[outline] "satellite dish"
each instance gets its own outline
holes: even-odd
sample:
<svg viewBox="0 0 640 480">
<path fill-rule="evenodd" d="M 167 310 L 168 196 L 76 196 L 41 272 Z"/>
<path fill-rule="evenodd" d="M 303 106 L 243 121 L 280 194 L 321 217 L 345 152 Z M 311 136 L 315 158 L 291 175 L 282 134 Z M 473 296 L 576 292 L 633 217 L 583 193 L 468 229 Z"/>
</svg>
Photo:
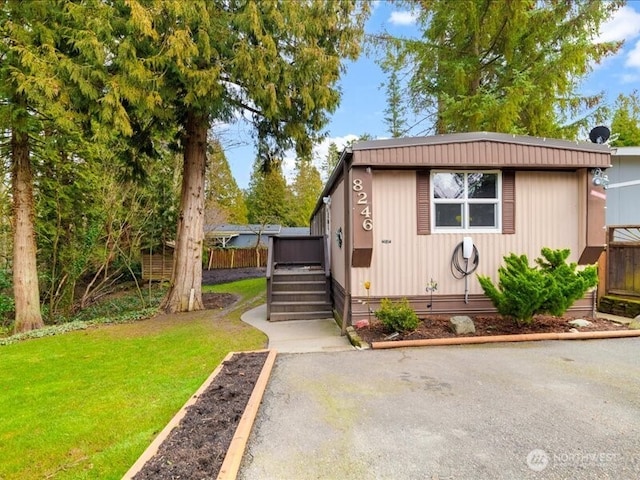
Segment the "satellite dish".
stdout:
<svg viewBox="0 0 640 480">
<path fill-rule="evenodd" d="M 605 143 L 610 137 L 610 130 L 605 126 L 596 126 L 589 132 L 589 137 L 592 143 L 601 144 Z"/>
</svg>

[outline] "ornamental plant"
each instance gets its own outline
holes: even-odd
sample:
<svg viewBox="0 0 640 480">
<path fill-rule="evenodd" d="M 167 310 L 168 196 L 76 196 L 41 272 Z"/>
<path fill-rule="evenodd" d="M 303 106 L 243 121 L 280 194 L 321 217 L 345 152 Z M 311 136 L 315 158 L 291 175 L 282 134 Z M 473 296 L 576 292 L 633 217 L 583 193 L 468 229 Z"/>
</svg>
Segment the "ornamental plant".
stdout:
<svg viewBox="0 0 640 480">
<path fill-rule="evenodd" d="M 496 287 L 488 276 L 477 275 L 484 292 L 490 299 L 500 314 L 512 318 L 520 325 L 532 325 L 534 315 L 545 313 L 560 316 L 578 299 L 583 297 L 587 290 L 597 285 L 597 271 L 594 265 L 577 272 L 577 264 L 565 262 L 570 253 L 570 249 L 554 250 L 544 247 L 541 252 L 542 257 L 535 260 L 537 266 L 530 266 L 527 256 L 511 254 L 504 258 L 505 265 L 499 268 L 499 283 Z"/>
<path fill-rule="evenodd" d="M 596 267 L 592 265 L 578 271 L 576 262 L 568 263 L 566 261 L 570 253 L 570 249 L 554 250 L 544 247 L 541 252 L 543 258 L 539 258 L 535 260 L 542 272 L 552 278 L 552 291 L 548 292 L 547 299 L 541 307 L 543 312 L 558 316 L 563 315 L 573 304 L 577 300 L 583 297 L 587 290 L 597 285 L 598 279 Z"/>
<path fill-rule="evenodd" d="M 381 306 L 374 314 L 382 323 L 386 329 L 395 332 L 402 332 L 411 331 L 416 329 L 420 321 L 415 312 L 410 306 L 407 299 L 405 298 L 398 302 L 393 302 L 385 297 L 381 302 Z"/>
</svg>

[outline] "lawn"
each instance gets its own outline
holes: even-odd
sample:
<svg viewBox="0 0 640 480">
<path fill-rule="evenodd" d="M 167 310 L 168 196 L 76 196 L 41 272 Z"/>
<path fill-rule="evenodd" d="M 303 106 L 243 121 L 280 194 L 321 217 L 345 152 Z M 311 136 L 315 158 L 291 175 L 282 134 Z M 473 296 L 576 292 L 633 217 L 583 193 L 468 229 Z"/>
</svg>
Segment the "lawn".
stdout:
<svg viewBox="0 0 640 480">
<path fill-rule="evenodd" d="M 240 321 L 240 313 L 264 301 L 265 278 L 209 287 L 205 291 L 238 293 L 242 298 L 234 309 L 225 313 L 205 311 L 187 313 L 116 325 L 106 325 L 49 337 L 24 341 L 0 347 L 0 479 L 120 479 L 155 436 L 229 352 L 263 348 L 267 340 L 263 334 Z"/>
</svg>

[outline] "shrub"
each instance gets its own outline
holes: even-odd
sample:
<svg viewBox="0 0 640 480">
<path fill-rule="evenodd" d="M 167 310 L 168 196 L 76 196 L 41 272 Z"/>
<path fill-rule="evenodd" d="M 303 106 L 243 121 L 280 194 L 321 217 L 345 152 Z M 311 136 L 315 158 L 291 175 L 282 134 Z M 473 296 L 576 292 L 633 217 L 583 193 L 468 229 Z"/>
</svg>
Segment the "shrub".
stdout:
<svg viewBox="0 0 640 480">
<path fill-rule="evenodd" d="M 0 325 L 4 325 L 5 321 L 5 318 L 8 318 L 8 314 L 12 313 L 14 309 L 14 304 L 13 299 L 11 293 L 11 282 L 9 273 L 5 270 L 0 270 Z"/>
<path fill-rule="evenodd" d="M 386 298 L 381 301 L 381 307 L 374 314 L 382 323 L 386 329 L 395 332 L 413 331 L 418 325 L 420 321 L 413 309 L 410 306 L 407 299 L 405 298 L 398 302 L 393 302 Z"/>
<path fill-rule="evenodd" d="M 598 279 L 596 266 L 588 266 L 578 272 L 576 263 L 567 264 L 566 260 L 570 253 L 570 249 L 552 250 L 544 247 L 541 252 L 543 258 L 537 258 L 536 262 L 544 273 L 552 278 L 552 291 L 548 294 L 547 298 L 540 311 L 559 316 L 563 315 L 573 304 L 577 300 L 583 297 L 587 290 L 597 285 Z"/>
<path fill-rule="evenodd" d="M 482 288 L 500 314 L 514 318 L 518 324 L 531 324 L 534 314 L 538 312 L 547 299 L 546 293 L 550 286 L 550 279 L 539 270 L 530 266 L 526 255 L 518 256 L 514 254 L 504 257 L 505 266 L 499 268 L 499 284 L 496 288 L 489 277 L 478 275 L 478 279 Z"/>
<path fill-rule="evenodd" d="M 576 273 L 577 263 L 566 264 L 570 250 L 552 250 L 544 247 L 541 252 L 543 258 L 536 258 L 537 267 L 531 267 L 525 255 L 518 256 L 514 254 L 504 257 L 505 266 L 499 268 L 499 283 L 497 288 L 489 277 L 479 275 L 478 279 L 482 288 L 500 314 L 514 318 L 518 324 L 532 324 L 534 314 L 549 313 L 560 317 L 578 299 L 583 297 L 587 290 L 597 284 L 597 272 L 595 266 L 590 266 Z"/>
</svg>

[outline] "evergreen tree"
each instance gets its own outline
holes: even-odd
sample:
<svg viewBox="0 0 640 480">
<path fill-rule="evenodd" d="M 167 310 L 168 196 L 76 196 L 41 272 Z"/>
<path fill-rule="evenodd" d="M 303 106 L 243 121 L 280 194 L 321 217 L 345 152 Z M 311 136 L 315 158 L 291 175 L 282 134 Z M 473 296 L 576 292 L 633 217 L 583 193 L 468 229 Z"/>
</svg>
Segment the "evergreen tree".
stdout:
<svg viewBox="0 0 640 480">
<path fill-rule="evenodd" d="M 340 151 L 334 141 L 329 144 L 328 154 L 322 162 L 321 168 L 323 177 L 326 182 L 339 162 L 342 153 L 342 149 Z M 358 137 L 351 139 L 344 145 L 343 149 L 349 148 L 356 143 L 364 141 L 368 141 L 373 139 L 372 134 L 364 133 Z"/>
<path fill-rule="evenodd" d="M 408 100 L 418 115 L 430 119 L 436 133 L 491 131 L 575 139 L 578 129 L 590 123 L 582 114 L 585 108 L 592 110 L 601 102 L 601 95 L 583 96 L 577 90 L 581 79 L 592 70 L 592 66 L 618 50 L 622 43 L 616 42 L 595 44 L 594 39 L 600 27 L 624 2 L 595 0 L 543 1 L 517 0 L 506 2 L 432 0 L 420 3 L 398 0 L 398 4 L 406 5 L 417 11 L 422 37 L 418 40 L 388 42 L 391 49 L 400 44 L 407 61 L 406 67 L 412 72 L 408 87 Z"/>
<path fill-rule="evenodd" d="M 406 64 L 403 56 L 402 49 L 397 46 L 390 45 L 386 52 L 386 56 L 382 64 L 383 68 L 388 74 L 388 80 L 386 85 L 387 103 L 384 120 L 388 127 L 391 137 L 396 138 L 403 136 L 407 130 L 407 122 L 406 118 L 407 110 L 407 106 L 403 97 L 404 86 L 402 80 L 407 74 L 403 70 Z"/>
<path fill-rule="evenodd" d="M 268 142 L 281 149 L 295 148 L 301 154 L 309 153 L 314 140 L 328 121 L 327 113 L 335 110 L 339 101 L 338 83 L 343 60 L 357 57 L 368 5 L 354 0 L 335 0 L 320 2 L 293 2 L 285 0 L 212 2 L 203 0 L 176 2 L 129 0 L 122 8 L 123 25 L 130 29 L 118 50 L 122 66 L 133 62 L 132 68 L 123 68 L 121 72 L 132 72 L 127 79 L 134 82 L 145 75 L 141 68 L 152 74 L 148 86 L 165 109 L 159 110 L 156 103 L 136 104 L 141 117 L 151 115 L 159 122 L 166 122 L 170 113 L 179 124 L 179 145 L 184 154 L 183 181 L 172 278 L 168 294 L 163 303 L 164 309 L 170 312 L 202 308 L 201 292 L 204 198 L 207 133 L 213 121 L 229 121 L 246 113 L 251 115 L 259 144 Z"/>
<path fill-rule="evenodd" d="M 291 192 L 282 173 L 281 162 L 273 160 L 269 163 L 269 168 L 265 171 L 263 167 L 265 163 L 263 158 L 258 157 L 255 161 L 246 198 L 248 213 L 248 220 L 250 224 L 262 225 L 273 224 L 290 225 L 292 198 Z"/>
<path fill-rule="evenodd" d="M 70 152 L 82 147 L 81 127 L 90 124 L 89 116 L 81 114 L 88 99 L 97 99 L 101 93 L 95 67 L 105 64 L 105 50 L 96 36 L 105 32 L 104 22 L 95 21 L 106 6 L 100 1 L 77 3 L 42 0 L 37 2 L 1 2 L 0 7 L 0 23 L 3 39 L 0 45 L 0 129 L 2 136 L 0 143 L 0 156 L 9 159 L 12 191 L 13 257 L 12 262 L 15 311 L 15 331 L 25 331 L 41 327 L 43 322 L 40 306 L 40 294 L 36 254 L 37 250 L 34 220 L 36 215 L 34 200 L 34 159 L 53 156 L 52 152 Z M 62 161 L 70 161 L 71 155 L 61 155 Z"/>
<path fill-rule="evenodd" d="M 210 143 L 208 155 L 209 159 L 206 176 L 205 191 L 206 196 L 205 203 L 207 212 L 214 218 L 222 220 L 221 222 L 215 221 L 207 223 L 222 223 L 243 224 L 247 223 L 247 209 L 243 193 L 234 179 L 226 156 L 219 141 L 215 140 Z"/>
<path fill-rule="evenodd" d="M 11 214 L 10 179 L 8 164 L 0 149 L 0 271 L 7 270 L 10 264 L 12 240 L 11 235 Z"/>
<path fill-rule="evenodd" d="M 340 152 L 335 142 L 330 142 L 327 155 L 322 162 L 322 169 L 323 177 L 325 181 L 329 178 L 339 161 L 340 156 Z"/>
<path fill-rule="evenodd" d="M 637 89 L 627 96 L 623 94 L 619 95 L 616 101 L 611 127 L 612 134 L 616 136 L 609 144 L 616 147 L 635 146 L 640 146 L 640 100 Z"/>
<path fill-rule="evenodd" d="M 311 214 L 322 191 L 323 185 L 319 172 L 313 164 L 311 160 L 307 158 L 299 158 L 296 162 L 296 169 L 295 176 L 292 187 L 293 199 L 294 199 L 293 206 L 294 206 L 290 223 L 295 226 L 308 226 L 310 221 Z"/>
</svg>

